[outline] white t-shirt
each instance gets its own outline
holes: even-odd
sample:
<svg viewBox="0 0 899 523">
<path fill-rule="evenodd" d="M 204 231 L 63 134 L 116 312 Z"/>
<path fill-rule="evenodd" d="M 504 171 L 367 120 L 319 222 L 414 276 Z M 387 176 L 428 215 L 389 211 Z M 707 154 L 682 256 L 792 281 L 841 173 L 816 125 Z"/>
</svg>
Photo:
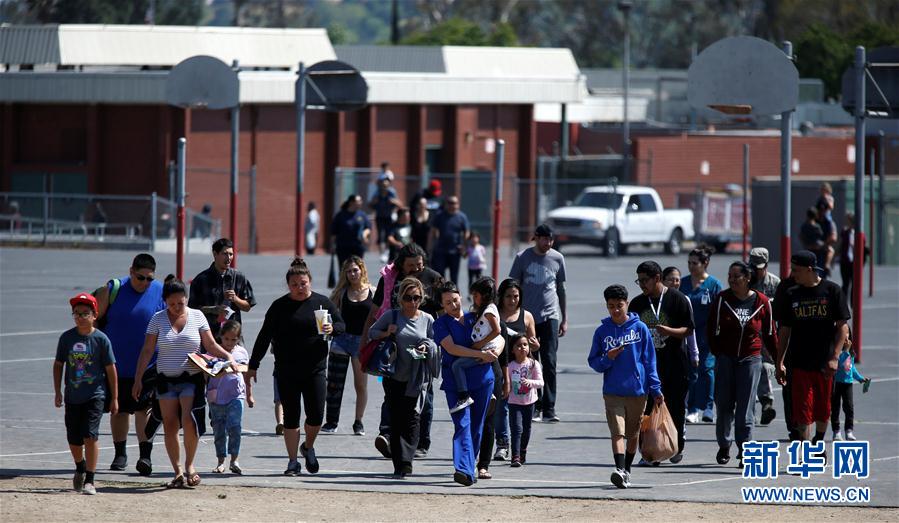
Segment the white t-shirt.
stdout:
<svg viewBox="0 0 899 523">
<path fill-rule="evenodd" d="M 167 310 L 163 310 L 154 314 L 148 325 L 146 334 L 153 334 L 157 336 L 157 371 L 172 378 L 186 372 L 193 374 L 201 371 L 187 360 L 189 354 L 199 352 L 201 343 L 201 332 L 211 330 L 208 322 L 203 313 L 198 309 L 187 308 L 187 321 L 181 332 L 175 332 L 168 317 Z"/>
<path fill-rule="evenodd" d="M 487 314 L 492 314 L 495 318 L 499 318 L 498 309 L 495 304 L 490 303 L 473 327 L 471 337 L 472 341 L 476 342 L 484 340 L 491 333 L 491 328 L 486 318 Z M 504 341 L 501 335 L 498 335 L 480 350 L 486 351 L 504 347 Z"/>
</svg>

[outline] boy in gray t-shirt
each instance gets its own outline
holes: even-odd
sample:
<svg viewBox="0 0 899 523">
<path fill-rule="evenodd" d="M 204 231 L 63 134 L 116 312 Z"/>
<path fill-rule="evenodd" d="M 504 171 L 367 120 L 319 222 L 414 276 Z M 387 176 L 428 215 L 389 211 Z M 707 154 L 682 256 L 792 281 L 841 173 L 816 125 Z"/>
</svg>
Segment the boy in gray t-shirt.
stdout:
<svg viewBox="0 0 899 523">
<path fill-rule="evenodd" d="M 55 407 L 60 408 L 65 402 L 65 421 L 68 443 L 77 469 L 72 480 L 74 489 L 85 494 L 96 494 L 94 479 L 99 450 L 98 442 L 99 426 L 107 394 L 111 398 L 109 410 L 114 415 L 118 410 L 117 373 L 111 343 L 104 333 L 94 328 L 93 324 L 97 318 L 97 302 L 93 295 L 81 293 L 70 300 L 75 327 L 63 333 L 59 339 L 53 369 L 53 379 L 55 394 Z M 65 395 L 60 389 L 65 374 Z"/>
</svg>

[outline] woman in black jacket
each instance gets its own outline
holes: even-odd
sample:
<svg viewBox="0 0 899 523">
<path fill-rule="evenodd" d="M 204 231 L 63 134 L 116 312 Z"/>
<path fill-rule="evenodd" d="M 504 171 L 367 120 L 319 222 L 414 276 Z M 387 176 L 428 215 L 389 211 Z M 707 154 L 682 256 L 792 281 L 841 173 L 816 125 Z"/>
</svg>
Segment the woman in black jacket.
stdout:
<svg viewBox="0 0 899 523">
<path fill-rule="evenodd" d="M 295 476 L 302 471 L 297 459 L 298 444 L 310 473 L 318 473 L 319 466 L 314 449 L 314 443 L 322 424 L 326 397 L 326 374 L 329 337 L 344 332 L 345 325 L 338 309 L 326 296 L 311 291 L 311 274 L 303 259 L 295 258 L 286 274 L 289 292 L 273 302 L 266 313 L 263 325 L 254 345 L 247 376 L 255 381 L 258 368 L 271 343 L 275 360 L 275 375 L 284 412 L 284 438 L 290 460 L 284 475 Z M 299 446 L 300 398 L 307 414 L 304 426 L 305 441 Z M 316 310 L 326 311 L 331 321 L 319 323 L 316 317 Z"/>
</svg>

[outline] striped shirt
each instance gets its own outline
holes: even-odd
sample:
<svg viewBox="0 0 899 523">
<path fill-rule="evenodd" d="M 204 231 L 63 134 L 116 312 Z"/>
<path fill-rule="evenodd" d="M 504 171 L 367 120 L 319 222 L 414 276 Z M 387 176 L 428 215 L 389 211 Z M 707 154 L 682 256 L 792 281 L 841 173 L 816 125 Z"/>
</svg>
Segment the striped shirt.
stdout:
<svg viewBox="0 0 899 523">
<path fill-rule="evenodd" d="M 187 308 L 188 317 L 185 325 L 181 332 L 175 332 L 168 317 L 167 310 L 158 311 L 151 319 L 145 334 L 157 336 L 157 371 L 172 378 L 186 372 L 193 374 L 200 372 L 198 368 L 190 364 L 187 358 L 189 354 L 199 352 L 201 344 L 201 332 L 211 330 L 208 322 L 200 310 Z"/>
</svg>

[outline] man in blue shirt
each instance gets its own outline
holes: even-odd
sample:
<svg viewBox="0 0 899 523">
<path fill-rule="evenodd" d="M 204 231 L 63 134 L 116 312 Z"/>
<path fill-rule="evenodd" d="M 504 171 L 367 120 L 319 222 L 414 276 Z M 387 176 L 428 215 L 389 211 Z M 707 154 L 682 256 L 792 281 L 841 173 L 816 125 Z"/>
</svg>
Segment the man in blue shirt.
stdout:
<svg viewBox="0 0 899 523">
<path fill-rule="evenodd" d="M 459 267 L 461 258 L 466 248 L 466 243 L 470 234 L 470 223 L 464 212 L 460 211 L 460 203 L 457 196 L 451 196 L 446 199 L 444 209 L 432 219 L 431 228 L 431 246 L 432 250 L 431 263 L 433 269 L 444 278 L 448 267 L 450 274 L 450 280 L 458 285 Z"/>
<path fill-rule="evenodd" d="M 115 447 L 115 457 L 110 467 L 111 470 L 125 470 L 127 464 L 126 443 L 131 413 L 135 415 L 135 429 L 138 437 L 140 458 L 135 466 L 142 475 L 149 476 L 152 471 L 151 459 L 152 443 L 145 435 L 150 405 L 149 397 L 142 397 L 140 401 L 135 401 L 131 395 L 137 363 L 145 338 L 145 332 L 150 320 L 155 313 L 166 308 L 162 295 L 162 283 L 155 279 L 156 261 L 150 254 L 141 253 L 134 258 L 128 277 L 111 280 L 97 291 L 98 317 L 106 321 L 101 328 L 112 344 L 118 371 L 119 412 L 110 416 L 113 440 Z"/>
</svg>

